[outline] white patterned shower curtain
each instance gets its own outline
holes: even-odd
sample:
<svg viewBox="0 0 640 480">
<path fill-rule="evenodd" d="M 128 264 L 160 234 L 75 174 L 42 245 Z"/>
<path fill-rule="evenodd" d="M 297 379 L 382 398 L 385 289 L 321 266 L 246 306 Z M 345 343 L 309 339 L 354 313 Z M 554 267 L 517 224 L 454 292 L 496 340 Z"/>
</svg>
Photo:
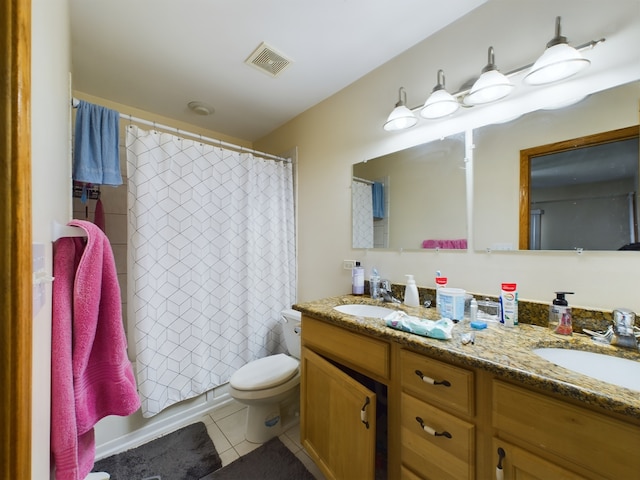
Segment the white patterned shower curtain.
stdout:
<svg viewBox="0 0 640 480">
<path fill-rule="evenodd" d="M 292 169 L 290 162 L 268 160 L 162 133 L 128 126 L 126 138 L 128 178 L 128 260 L 129 322 L 134 322 L 137 377 L 144 417 L 151 417 L 173 403 L 199 395 L 226 382 L 235 370 L 249 361 L 285 350 L 279 322 L 280 311 L 295 302 L 295 242 Z"/>
<path fill-rule="evenodd" d="M 364 183 L 356 180 L 352 180 L 352 244 L 353 248 L 374 248 L 373 204 L 372 199 L 372 185 L 368 183 Z"/>
</svg>

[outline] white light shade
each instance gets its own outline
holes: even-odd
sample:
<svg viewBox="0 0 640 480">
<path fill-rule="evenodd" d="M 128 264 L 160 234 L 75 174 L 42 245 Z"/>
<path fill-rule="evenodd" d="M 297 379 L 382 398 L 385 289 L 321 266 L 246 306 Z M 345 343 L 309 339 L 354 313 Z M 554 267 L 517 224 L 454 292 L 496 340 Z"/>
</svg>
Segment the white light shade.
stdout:
<svg viewBox="0 0 640 480">
<path fill-rule="evenodd" d="M 430 95 L 420 113 L 423 118 L 432 119 L 441 118 L 453 114 L 459 107 L 458 101 L 449 93 L 445 90 L 437 90 Z"/>
<path fill-rule="evenodd" d="M 589 66 L 590 60 L 586 59 L 574 48 L 565 43 L 560 43 L 547 48 L 540 58 L 535 62 L 530 71 L 524 78 L 525 82 L 532 85 L 541 85 L 550 83 L 565 79 L 575 74 Z"/>
<path fill-rule="evenodd" d="M 414 113 L 409 108 L 404 105 L 399 105 L 394 108 L 384 125 L 384 130 L 389 131 L 394 131 L 406 129 L 416 125 L 418 120 Z"/>
<path fill-rule="evenodd" d="M 406 105 L 406 92 L 404 87 L 399 87 L 399 99 L 394 109 L 389 116 L 383 127 L 387 131 L 396 131 L 406 129 L 414 126 L 418 122 L 418 118 L 415 115 Z"/>
<path fill-rule="evenodd" d="M 430 119 L 435 119 L 444 117 L 452 114 L 459 108 L 459 104 L 455 97 L 446 91 L 445 86 L 445 79 L 443 70 L 438 70 L 438 82 L 422 108 L 420 114 L 423 118 Z"/>
<path fill-rule="evenodd" d="M 490 103 L 501 99 L 505 97 L 513 90 L 514 86 L 508 78 L 503 74 L 496 70 L 490 70 L 483 73 L 474 84 L 469 94 L 463 100 L 466 105 L 478 105 Z"/>
</svg>

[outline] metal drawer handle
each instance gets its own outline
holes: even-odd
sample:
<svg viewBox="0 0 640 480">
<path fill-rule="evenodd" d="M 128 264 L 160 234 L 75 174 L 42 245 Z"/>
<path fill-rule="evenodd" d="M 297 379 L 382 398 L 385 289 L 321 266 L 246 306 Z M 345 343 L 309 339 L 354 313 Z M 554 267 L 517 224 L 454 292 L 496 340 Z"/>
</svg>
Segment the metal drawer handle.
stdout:
<svg viewBox="0 0 640 480">
<path fill-rule="evenodd" d="M 498 464 L 496 468 L 496 480 L 503 480 L 504 478 L 504 473 L 503 469 L 502 462 L 506 454 L 503 448 L 499 447 L 497 450 L 498 455 L 499 459 L 498 460 Z"/>
<path fill-rule="evenodd" d="M 364 404 L 360 412 L 361 422 L 365 425 L 368 430 L 369 428 L 368 416 L 366 408 L 369 404 L 371 399 L 367 396 Z"/>
<path fill-rule="evenodd" d="M 419 376 L 425 383 L 428 383 L 434 385 L 442 385 L 446 387 L 450 387 L 451 383 L 447 380 L 443 380 L 439 381 L 425 375 L 419 370 L 415 370 L 415 374 Z"/>
<path fill-rule="evenodd" d="M 452 436 L 448 431 L 438 432 L 434 429 L 424 424 L 423 419 L 420 417 L 416 417 L 416 421 L 420 424 L 421 428 L 427 433 L 436 437 L 441 436 L 451 439 L 453 437 Z"/>
</svg>

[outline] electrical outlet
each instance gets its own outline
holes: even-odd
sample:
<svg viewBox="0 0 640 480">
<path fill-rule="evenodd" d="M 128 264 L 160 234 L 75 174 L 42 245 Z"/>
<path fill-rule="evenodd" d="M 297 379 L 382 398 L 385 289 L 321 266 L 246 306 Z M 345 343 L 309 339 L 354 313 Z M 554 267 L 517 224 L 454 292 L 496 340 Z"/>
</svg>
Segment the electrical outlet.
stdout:
<svg viewBox="0 0 640 480">
<path fill-rule="evenodd" d="M 343 269 L 352 270 L 355 266 L 355 260 L 343 260 Z"/>
</svg>

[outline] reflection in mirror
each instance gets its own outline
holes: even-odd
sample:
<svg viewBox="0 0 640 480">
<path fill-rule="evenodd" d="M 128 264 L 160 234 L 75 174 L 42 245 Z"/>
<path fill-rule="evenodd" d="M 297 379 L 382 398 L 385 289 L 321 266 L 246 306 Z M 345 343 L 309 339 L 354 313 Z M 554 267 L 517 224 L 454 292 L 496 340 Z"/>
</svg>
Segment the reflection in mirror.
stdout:
<svg viewBox="0 0 640 480">
<path fill-rule="evenodd" d="M 508 123 L 486 126 L 474 131 L 474 196 L 473 200 L 474 244 L 477 250 L 509 250 L 528 247 L 528 234 L 524 235 L 523 245 L 520 241 L 520 230 L 528 228 L 520 225 L 520 152 L 541 146 L 586 137 L 624 128 L 638 124 L 638 100 L 640 96 L 640 81 L 593 94 L 576 104 L 556 110 L 541 110 L 529 113 Z M 587 237 L 600 235 L 591 229 L 580 239 L 565 243 L 562 248 L 588 248 Z M 609 231 L 629 229 L 629 218 L 625 214 L 625 226 L 619 221 L 607 227 Z M 612 169 L 619 169 L 610 157 L 604 161 Z M 586 167 L 583 163 L 573 172 L 575 176 L 585 171 Z M 592 219 L 579 221 L 581 226 L 594 225 Z M 606 247 L 598 247 L 618 250 L 617 240 Z M 555 246 L 540 245 L 541 248 L 560 248 Z M 529 219 L 529 213 L 527 208 L 524 218 Z M 557 233 L 552 231 L 551 237 Z"/>
<path fill-rule="evenodd" d="M 625 128 L 533 148 L 521 151 L 520 248 L 536 250 L 572 250 L 578 248 L 593 250 L 614 250 L 637 243 L 637 202 L 639 153 L 638 126 Z"/>
<path fill-rule="evenodd" d="M 440 140 L 417 146 L 353 165 L 352 196 L 353 248 L 419 249 L 424 248 L 466 248 L 466 190 L 464 162 L 465 149 L 463 132 Z"/>
</svg>

